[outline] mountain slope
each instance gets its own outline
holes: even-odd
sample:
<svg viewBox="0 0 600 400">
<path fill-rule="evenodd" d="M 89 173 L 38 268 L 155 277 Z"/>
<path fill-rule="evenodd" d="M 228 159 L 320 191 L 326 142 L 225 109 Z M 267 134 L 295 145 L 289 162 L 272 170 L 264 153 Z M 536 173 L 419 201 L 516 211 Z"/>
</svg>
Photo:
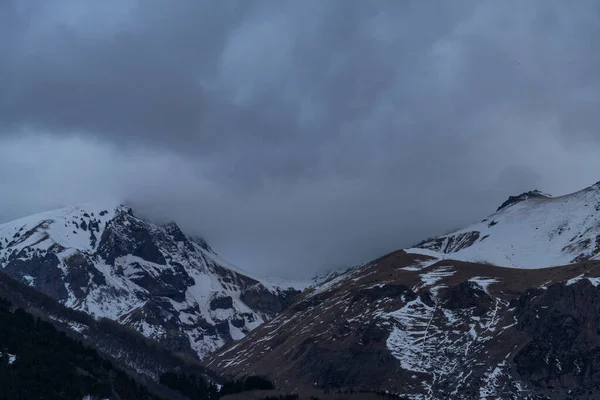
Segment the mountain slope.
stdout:
<svg viewBox="0 0 600 400">
<path fill-rule="evenodd" d="M 592 261 L 587 263 L 544 269 L 523 270 L 449 260 L 439 261 L 428 257 L 398 251 L 340 276 L 301 295 L 296 302 L 275 319 L 257 329 L 241 341 L 225 347 L 208 359 L 207 365 L 223 373 L 239 377 L 249 374 L 267 375 L 285 389 L 310 392 L 314 388 L 335 388 L 359 390 L 385 390 L 414 399 L 491 399 L 584 398 L 588 391 L 600 390 L 600 363 L 600 332 L 597 328 L 600 308 L 600 262 Z"/>
<path fill-rule="evenodd" d="M 597 216 L 600 211 L 600 182 L 581 191 L 568 195 L 554 198 L 537 191 L 525 193 L 508 199 L 496 212 L 480 222 L 450 234 L 427 240 L 408 251 L 433 255 L 440 258 L 450 258 L 475 262 L 484 262 L 501 266 L 521 268 L 541 268 L 572 263 L 583 260 L 600 258 L 600 220 Z M 419 249 L 429 250 L 432 252 L 424 252 Z"/>
<path fill-rule="evenodd" d="M 160 341 L 174 351 L 193 353 L 201 358 L 230 341 L 239 339 L 286 307 L 298 291 L 292 288 L 284 288 L 247 276 L 222 261 L 202 238 L 187 237 L 174 223 L 160 226 L 136 217 L 131 208 L 119 205 L 87 204 L 43 213 L 0 225 L 0 266 L 6 274 L 25 283 L 71 308 L 83 311 L 95 317 L 106 317 L 138 330 L 146 336 Z"/>
<path fill-rule="evenodd" d="M 242 340 L 221 349 L 207 360 L 207 365 L 223 373 L 239 377 L 248 374 L 265 374 L 287 389 L 310 392 L 316 388 L 335 388 L 361 390 L 385 390 L 412 399 L 592 399 L 600 390 L 600 263 L 600 183 L 579 192 L 555 198 L 537 191 L 509 198 L 494 214 L 479 223 L 453 233 L 425 241 L 413 248 L 397 251 L 372 262 L 331 276 L 304 293 L 275 319 L 259 328 Z"/>
</svg>

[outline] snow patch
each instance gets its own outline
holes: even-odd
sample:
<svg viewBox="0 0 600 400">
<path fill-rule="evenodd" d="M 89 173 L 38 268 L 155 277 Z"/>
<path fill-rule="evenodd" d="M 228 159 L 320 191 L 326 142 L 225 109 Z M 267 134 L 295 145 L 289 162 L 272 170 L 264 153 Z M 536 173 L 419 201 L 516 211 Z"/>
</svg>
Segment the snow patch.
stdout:
<svg viewBox="0 0 600 400">
<path fill-rule="evenodd" d="M 584 277 L 584 274 L 582 274 L 570 279 L 566 282 L 567 287 L 574 284 L 584 279 L 585 279 L 589 280 L 591 284 L 595 287 L 599 287 L 597 286 L 600 285 L 600 277 Z"/>
<path fill-rule="evenodd" d="M 432 271 L 426 273 L 420 274 L 421 280 L 425 286 L 430 286 L 434 285 L 441 280 L 447 277 L 454 275 L 455 272 L 453 267 L 447 266 L 441 266 Z"/>
<path fill-rule="evenodd" d="M 497 279 L 493 278 L 478 277 L 474 277 L 470 279 L 469 280 L 469 281 L 475 283 L 480 286 L 483 290 L 484 291 L 489 294 L 489 292 L 488 288 L 491 284 L 499 282 Z"/>
<path fill-rule="evenodd" d="M 480 399 L 485 400 L 493 397 L 498 396 L 498 389 L 500 386 L 499 380 L 503 373 L 502 370 L 506 363 L 502 362 L 495 367 L 489 372 L 485 374 L 483 385 L 481 386 L 479 391 Z"/>
</svg>

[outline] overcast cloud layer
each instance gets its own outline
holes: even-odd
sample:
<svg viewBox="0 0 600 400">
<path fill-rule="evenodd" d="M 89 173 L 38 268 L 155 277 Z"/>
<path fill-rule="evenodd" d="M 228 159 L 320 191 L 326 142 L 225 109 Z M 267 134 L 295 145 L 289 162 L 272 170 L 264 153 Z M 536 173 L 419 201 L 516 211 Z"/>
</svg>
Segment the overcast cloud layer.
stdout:
<svg viewBox="0 0 600 400">
<path fill-rule="evenodd" d="M 134 201 L 147 216 L 178 221 L 189 232 L 202 234 L 226 258 L 250 271 L 299 278 L 320 270 L 360 262 L 477 220 L 493 211 L 509 195 L 536 188 L 559 195 L 600 181 L 600 10 L 597 1 L 510 0 L 404 1 L 323 0 L 255 1 L 64 0 L 57 2 L 7 0 L 0 2 L 0 222 L 53 207 L 108 197 Z"/>
</svg>

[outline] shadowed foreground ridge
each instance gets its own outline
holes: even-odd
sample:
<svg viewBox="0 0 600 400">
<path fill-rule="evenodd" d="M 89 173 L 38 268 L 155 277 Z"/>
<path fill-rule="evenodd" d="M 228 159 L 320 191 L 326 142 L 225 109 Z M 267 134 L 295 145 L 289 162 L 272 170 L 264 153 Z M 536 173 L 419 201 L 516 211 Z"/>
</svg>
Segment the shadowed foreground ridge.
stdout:
<svg viewBox="0 0 600 400">
<path fill-rule="evenodd" d="M 0 381 L 2 385 L 0 399 L 33 399 L 42 396 L 46 399 L 106 398 L 157 400 L 169 398 L 174 399 L 180 398 L 168 389 L 134 374 L 109 360 L 101 357 L 95 349 L 86 346 L 55 328 L 52 323 L 41 320 L 20 308 L 14 309 L 9 301 L 0 298 Z"/>
<path fill-rule="evenodd" d="M 518 270 L 450 260 L 441 262 L 399 251 L 309 291 L 274 320 L 260 327 L 243 340 L 218 352 L 207 363 L 210 367 L 231 375 L 262 374 L 270 376 L 279 384 L 291 389 L 316 387 L 361 390 L 386 390 L 405 395 L 432 393 L 435 398 L 526 398 L 530 396 L 582 396 L 590 391 L 600 390 L 597 360 L 600 350 L 600 332 L 597 328 L 600 311 L 600 261 L 540 270 Z"/>
</svg>

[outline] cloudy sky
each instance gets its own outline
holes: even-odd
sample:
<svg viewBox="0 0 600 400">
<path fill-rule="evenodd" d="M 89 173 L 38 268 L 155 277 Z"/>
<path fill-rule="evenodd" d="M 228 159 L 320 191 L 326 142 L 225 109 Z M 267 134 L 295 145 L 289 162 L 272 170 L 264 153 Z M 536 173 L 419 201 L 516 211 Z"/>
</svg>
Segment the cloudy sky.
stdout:
<svg viewBox="0 0 600 400">
<path fill-rule="evenodd" d="M 319 270 L 360 262 L 477 220 L 494 210 L 509 195 L 536 188 L 559 195 L 600 181 L 600 10 L 597 1 L 511 0 L 402 0 L 256 0 L 177 0 L 58 0 L 0 1 L 0 222 L 47 209 L 96 199 L 117 198 L 135 202 L 146 215 L 178 221 L 187 231 L 202 234 L 223 256 L 247 270 L 288 277 L 305 277 Z"/>
</svg>

